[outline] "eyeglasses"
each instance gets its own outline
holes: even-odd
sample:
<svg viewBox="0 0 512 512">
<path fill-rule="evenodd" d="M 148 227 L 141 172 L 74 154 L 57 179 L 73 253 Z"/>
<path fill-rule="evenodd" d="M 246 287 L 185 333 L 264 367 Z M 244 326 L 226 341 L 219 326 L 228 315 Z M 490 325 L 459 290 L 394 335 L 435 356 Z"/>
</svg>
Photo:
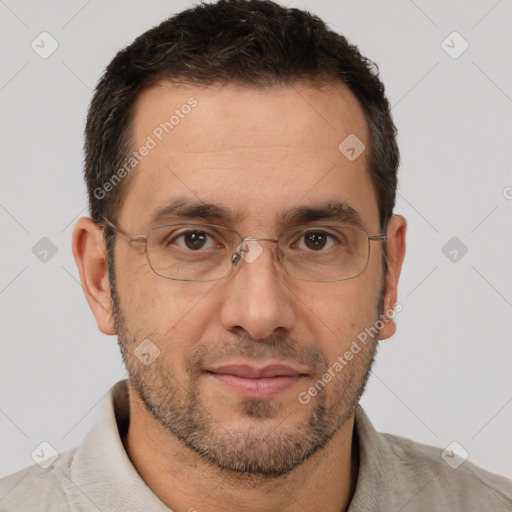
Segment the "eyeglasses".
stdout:
<svg viewBox="0 0 512 512">
<path fill-rule="evenodd" d="M 231 274 L 241 259 L 251 264 L 264 250 L 257 241 L 267 241 L 277 244 L 276 256 L 288 275 L 299 280 L 322 282 L 341 281 L 355 278 L 361 275 L 367 267 L 369 259 L 371 241 L 385 241 L 387 237 L 383 234 L 370 236 L 364 228 L 339 225 L 312 225 L 287 228 L 276 239 L 245 237 L 227 227 L 210 224 L 185 223 L 155 226 L 143 237 L 132 237 L 102 216 L 104 225 L 127 238 L 130 244 L 145 244 L 147 259 L 151 268 L 158 276 L 172 280 L 204 282 L 224 279 Z"/>
</svg>

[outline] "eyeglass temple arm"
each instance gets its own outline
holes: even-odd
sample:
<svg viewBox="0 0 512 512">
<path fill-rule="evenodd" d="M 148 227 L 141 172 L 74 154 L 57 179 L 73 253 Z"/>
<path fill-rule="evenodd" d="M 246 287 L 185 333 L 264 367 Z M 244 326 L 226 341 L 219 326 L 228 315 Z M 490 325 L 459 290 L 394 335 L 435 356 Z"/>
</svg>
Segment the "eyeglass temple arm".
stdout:
<svg viewBox="0 0 512 512">
<path fill-rule="evenodd" d="M 111 222 L 107 219 L 101 215 L 100 216 L 103 221 L 103 223 L 117 233 L 126 237 L 130 244 L 133 242 L 138 243 L 146 243 L 147 240 L 146 237 L 141 237 L 133 238 L 120 228 L 116 226 Z"/>
<path fill-rule="evenodd" d="M 125 232 L 116 226 L 106 218 L 102 215 L 100 215 L 101 218 L 103 223 L 114 231 L 118 233 L 123 235 L 128 236 Z"/>
<path fill-rule="evenodd" d="M 380 235 L 370 236 L 368 237 L 370 241 L 386 241 L 387 239 L 387 230 L 389 222 L 391 217 L 395 216 L 395 214 L 392 214 L 391 216 L 385 223 L 383 231 Z"/>
</svg>

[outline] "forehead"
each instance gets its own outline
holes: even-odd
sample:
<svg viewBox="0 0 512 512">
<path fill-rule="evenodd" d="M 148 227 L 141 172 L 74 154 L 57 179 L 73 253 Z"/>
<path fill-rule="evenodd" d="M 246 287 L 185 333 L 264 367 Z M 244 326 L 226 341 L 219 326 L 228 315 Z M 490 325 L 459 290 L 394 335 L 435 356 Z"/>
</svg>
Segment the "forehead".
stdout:
<svg viewBox="0 0 512 512">
<path fill-rule="evenodd" d="M 237 222 L 252 221 L 262 226 L 274 224 L 277 214 L 282 218 L 288 209 L 324 203 L 343 202 L 356 211 L 367 225 L 378 221 L 376 198 L 367 168 L 367 150 L 363 151 L 357 159 L 347 157 L 345 140 L 358 152 L 364 147 L 369 148 L 367 124 L 361 107 L 353 94 L 341 83 L 322 91 L 306 84 L 259 89 L 248 86 L 229 85 L 204 87 L 192 86 L 178 86 L 162 83 L 144 91 L 135 104 L 132 130 L 133 148 L 138 154 L 138 162 L 131 178 L 119 216 L 135 229 L 142 229 L 156 209 L 161 209 L 178 198 L 188 198 L 197 203 L 217 204 L 232 212 Z"/>
</svg>

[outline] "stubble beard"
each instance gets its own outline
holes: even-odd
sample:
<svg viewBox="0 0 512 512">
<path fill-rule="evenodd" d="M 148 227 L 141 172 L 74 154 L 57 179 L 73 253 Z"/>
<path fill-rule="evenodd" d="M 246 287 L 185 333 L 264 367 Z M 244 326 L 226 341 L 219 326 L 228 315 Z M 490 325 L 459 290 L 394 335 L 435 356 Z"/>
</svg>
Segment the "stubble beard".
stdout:
<svg viewBox="0 0 512 512">
<path fill-rule="evenodd" d="M 253 419 L 254 427 L 226 429 L 209 411 L 199 393 L 204 368 L 207 361 L 233 356 L 251 360 L 277 359 L 297 362 L 315 370 L 307 387 L 318 381 L 329 368 L 328 361 L 320 350 L 314 346 L 304 347 L 287 337 L 273 336 L 264 341 L 243 337 L 219 346 L 199 345 L 187 357 L 185 367 L 188 379 L 179 381 L 170 365 L 166 365 L 165 350 L 149 367 L 143 364 L 134 356 L 134 350 L 144 337 L 139 336 L 129 327 L 121 309 L 113 281 L 110 278 L 114 319 L 123 360 L 129 375 L 129 381 L 147 410 L 167 431 L 175 436 L 187 447 L 203 457 L 206 462 L 235 477 L 246 477 L 252 479 L 270 479 L 286 475 L 299 466 L 325 446 L 353 414 L 366 386 L 375 357 L 378 339 L 372 338 L 350 363 L 344 367 L 306 406 L 298 401 L 291 406 L 292 410 L 309 407 L 307 418 L 293 425 L 286 424 L 290 405 L 278 399 L 266 400 L 240 399 L 240 413 L 244 419 Z M 167 343 L 163 340 L 151 340 L 162 349 Z M 273 426 L 265 427 L 265 423 Z"/>
</svg>

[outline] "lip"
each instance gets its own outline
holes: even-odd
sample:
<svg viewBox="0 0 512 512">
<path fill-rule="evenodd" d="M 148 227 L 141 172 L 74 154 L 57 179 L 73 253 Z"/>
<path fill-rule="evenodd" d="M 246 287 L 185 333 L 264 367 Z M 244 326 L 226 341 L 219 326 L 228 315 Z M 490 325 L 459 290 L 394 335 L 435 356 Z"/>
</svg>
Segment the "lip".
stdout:
<svg viewBox="0 0 512 512">
<path fill-rule="evenodd" d="M 221 383 L 244 397 L 248 399 L 257 399 L 261 400 L 273 398 L 293 386 L 307 375 L 289 366 L 280 364 L 273 364 L 258 368 L 248 365 L 225 365 L 215 368 L 207 370 L 207 376 Z"/>
<path fill-rule="evenodd" d="M 290 366 L 281 364 L 272 364 L 259 368 L 254 367 L 246 364 L 233 364 L 231 365 L 224 365 L 210 369 L 207 371 L 217 374 L 227 374 L 239 377 L 253 379 L 282 376 L 291 376 L 304 375 L 299 371 Z"/>
</svg>

